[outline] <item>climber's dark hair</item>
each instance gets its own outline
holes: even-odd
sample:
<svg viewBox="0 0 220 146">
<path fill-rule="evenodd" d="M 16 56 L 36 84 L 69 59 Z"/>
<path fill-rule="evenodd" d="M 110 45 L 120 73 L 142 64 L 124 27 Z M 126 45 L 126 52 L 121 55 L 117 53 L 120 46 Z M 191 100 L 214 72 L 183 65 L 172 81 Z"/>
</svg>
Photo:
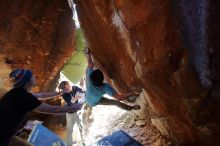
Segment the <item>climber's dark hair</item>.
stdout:
<svg viewBox="0 0 220 146">
<path fill-rule="evenodd" d="M 104 76 L 101 70 L 97 69 L 95 70 L 91 73 L 90 78 L 92 82 L 93 85 L 97 86 L 101 86 L 102 85 L 104 80 Z"/>
</svg>

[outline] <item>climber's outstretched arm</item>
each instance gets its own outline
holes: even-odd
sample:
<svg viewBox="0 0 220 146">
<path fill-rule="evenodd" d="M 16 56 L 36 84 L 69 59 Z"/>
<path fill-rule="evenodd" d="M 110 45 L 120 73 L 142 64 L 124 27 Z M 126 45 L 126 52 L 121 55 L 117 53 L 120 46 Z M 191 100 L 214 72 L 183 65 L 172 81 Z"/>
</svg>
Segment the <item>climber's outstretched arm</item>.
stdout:
<svg viewBox="0 0 220 146">
<path fill-rule="evenodd" d="M 60 92 L 45 92 L 37 93 L 33 93 L 34 96 L 41 100 L 43 100 L 50 99 L 63 94 L 65 92 L 62 91 Z"/>
<path fill-rule="evenodd" d="M 87 68 L 89 68 L 93 69 L 93 63 L 90 50 L 88 49 L 90 48 L 84 48 L 84 52 L 86 56 L 87 60 Z"/>
<path fill-rule="evenodd" d="M 63 114 L 67 112 L 75 112 L 81 109 L 82 108 L 82 104 L 74 104 L 71 106 L 54 106 L 44 103 L 43 103 L 34 110 L 39 113 L 52 114 L 56 115 L 61 114 Z"/>
</svg>

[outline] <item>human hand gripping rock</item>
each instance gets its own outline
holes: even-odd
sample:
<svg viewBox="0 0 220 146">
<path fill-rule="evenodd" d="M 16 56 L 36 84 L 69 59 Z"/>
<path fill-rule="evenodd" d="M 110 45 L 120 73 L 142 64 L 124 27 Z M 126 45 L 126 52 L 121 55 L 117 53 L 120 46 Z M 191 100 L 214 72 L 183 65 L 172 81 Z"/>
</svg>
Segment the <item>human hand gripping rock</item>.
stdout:
<svg viewBox="0 0 220 146">
<path fill-rule="evenodd" d="M 90 51 L 88 47 L 84 47 L 84 50 L 83 51 L 85 55 L 91 54 L 90 53 Z"/>
<path fill-rule="evenodd" d="M 142 91 L 142 89 L 138 89 L 134 92 L 134 96 L 139 96 Z"/>
<path fill-rule="evenodd" d="M 128 98 L 128 102 L 135 102 L 137 98 L 140 94 L 142 91 L 142 89 L 139 89 L 135 91 L 134 90 L 133 95 Z"/>
</svg>

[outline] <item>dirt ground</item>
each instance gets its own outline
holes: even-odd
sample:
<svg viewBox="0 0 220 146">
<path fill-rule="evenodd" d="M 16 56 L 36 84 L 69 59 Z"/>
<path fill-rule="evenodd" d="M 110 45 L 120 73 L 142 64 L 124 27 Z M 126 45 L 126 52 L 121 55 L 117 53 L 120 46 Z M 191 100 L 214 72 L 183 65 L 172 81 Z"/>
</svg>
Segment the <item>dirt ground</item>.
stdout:
<svg viewBox="0 0 220 146">
<path fill-rule="evenodd" d="M 149 119 L 144 119 L 137 116 L 135 112 L 127 112 L 116 107 L 112 106 L 100 106 L 93 107 L 92 114 L 89 119 L 90 122 L 84 123 L 84 134 L 86 145 L 90 146 L 89 145 L 93 144 L 97 141 L 106 136 L 118 130 L 123 130 L 135 139 L 140 142 L 145 146 L 169 146 L 174 145 L 170 140 L 166 138 L 152 125 L 150 121 L 150 117 L 146 116 Z M 49 122 L 48 120 L 46 126 L 57 134 L 63 139 L 65 140 L 66 138 L 65 115 L 61 117 L 53 117 Z M 58 123 L 63 123 L 61 124 L 56 124 Z"/>
</svg>

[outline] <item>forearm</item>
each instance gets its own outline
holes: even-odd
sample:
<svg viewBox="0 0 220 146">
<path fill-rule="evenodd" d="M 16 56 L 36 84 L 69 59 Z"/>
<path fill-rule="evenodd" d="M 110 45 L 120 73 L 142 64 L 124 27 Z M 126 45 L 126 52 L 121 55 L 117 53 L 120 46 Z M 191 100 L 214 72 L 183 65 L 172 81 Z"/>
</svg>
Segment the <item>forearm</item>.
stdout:
<svg viewBox="0 0 220 146">
<path fill-rule="evenodd" d="M 89 67 L 93 67 L 93 63 L 92 58 L 90 53 L 88 53 L 87 55 L 86 53 L 87 63 Z"/>
<path fill-rule="evenodd" d="M 88 53 L 87 55 L 86 53 L 87 61 L 88 63 L 92 63 L 92 58 L 90 53 Z"/>
<path fill-rule="evenodd" d="M 50 109 L 46 109 L 48 110 L 44 111 L 44 113 L 53 114 L 65 114 L 65 113 L 70 111 L 72 109 L 68 106 L 55 106 Z"/>
<path fill-rule="evenodd" d="M 53 106 L 43 103 L 45 105 L 41 105 L 35 109 L 35 111 L 41 113 L 52 114 L 56 115 L 59 114 L 63 114 L 67 112 L 71 111 L 72 108 L 68 106 Z"/>
<path fill-rule="evenodd" d="M 33 95 L 42 100 L 54 98 L 55 97 L 62 94 L 61 92 L 43 92 L 41 93 L 37 93 L 33 94 Z"/>
</svg>

